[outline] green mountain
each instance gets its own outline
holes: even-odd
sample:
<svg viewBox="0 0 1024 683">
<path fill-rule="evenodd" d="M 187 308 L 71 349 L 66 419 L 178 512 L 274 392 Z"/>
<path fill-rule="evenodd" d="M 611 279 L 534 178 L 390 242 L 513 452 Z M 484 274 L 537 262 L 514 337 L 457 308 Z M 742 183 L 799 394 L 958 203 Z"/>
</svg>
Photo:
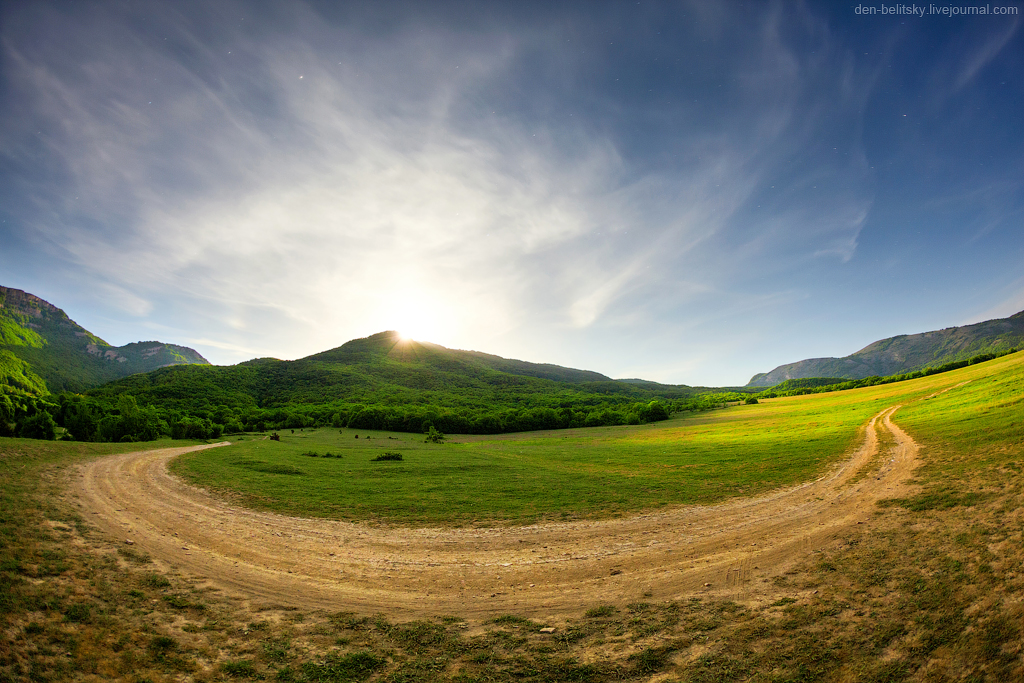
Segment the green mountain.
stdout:
<svg viewBox="0 0 1024 683">
<path fill-rule="evenodd" d="M 17 289 L 0 287 L 0 393 L 39 395 L 64 391 L 80 391 L 136 373 L 147 372 L 164 366 L 182 364 L 209 364 L 199 353 L 189 348 L 155 341 L 134 343 L 119 347 L 114 347 L 71 320 L 64 311 L 36 296 Z"/>
<path fill-rule="evenodd" d="M 386 331 L 361 339 L 353 340 L 337 348 L 310 356 L 301 360 L 310 361 L 327 361 L 348 365 L 357 365 L 362 363 L 383 364 L 397 367 L 416 368 L 420 371 L 451 373 L 481 378 L 493 372 L 572 383 L 603 381 L 612 381 L 609 377 L 596 372 L 567 368 L 551 364 L 539 364 L 505 358 L 481 352 L 454 350 L 435 344 L 402 339 L 396 331 Z"/>
<path fill-rule="evenodd" d="M 618 382 L 600 373 L 509 359 L 485 353 L 450 349 L 436 344 L 402 339 L 397 332 L 386 331 L 298 360 L 257 359 L 230 366 L 194 366 L 172 367 L 126 378 L 88 392 L 98 397 L 130 392 L 141 404 L 173 405 L 190 412 L 199 404 L 225 405 L 234 408 L 340 403 L 352 405 L 421 406 L 458 409 L 490 409 L 496 406 L 527 406 L 563 402 L 576 403 L 583 396 L 642 398 L 654 395 L 649 388 Z M 689 397 L 696 392 L 692 387 L 657 385 L 660 398 Z"/>
<path fill-rule="evenodd" d="M 751 378 L 747 386 L 774 386 L 791 379 L 818 378 L 860 379 L 873 376 L 885 376 L 917 371 L 955 361 L 966 360 L 977 355 L 1024 347 L 1024 310 L 1008 318 L 991 320 L 975 324 L 910 335 L 902 335 L 877 341 L 851 355 L 841 358 L 814 358 L 779 366 L 770 372 L 758 374 Z"/>
<path fill-rule="evenodd" d="M 691 387 L 615 381 L 600 373 L 509 359 L 479 352 L 448 349 L 439 345 L 402 339 L 396 332 L 388 331 L 348 342 L 343 346 L 298 360 L 257 359 L 232 366 L 176 366 L 127 377 L 87 392 L 93 399 L 112 406 L 122 394 L 132 395 L 139 405 L 152 405 L 165 414 L 198 416 L 220 424 L 263 424 L 277 427 L 327 424 L 419 432 L 426 421 L 446 431 L 465 433 L 513 431 L 575 425 L 615 423 L 632 419 L 649 421 L 644 407 L 654 400 L 691 399 L 701 391 Z"/>
</svg>

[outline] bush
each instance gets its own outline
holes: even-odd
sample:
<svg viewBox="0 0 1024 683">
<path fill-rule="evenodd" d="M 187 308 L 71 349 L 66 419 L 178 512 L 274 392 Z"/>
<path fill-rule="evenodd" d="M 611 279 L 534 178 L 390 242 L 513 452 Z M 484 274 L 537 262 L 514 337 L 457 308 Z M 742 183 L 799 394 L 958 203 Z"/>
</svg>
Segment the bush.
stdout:
<svg viewBox="0 0 1024 683">
<path fill-rule="evenodd" d="M 397 452 L 386 452 L 372 459 L 371 458 L 371 462 L 384 461 L 402 461 L 403 457 L 401 453 Z"/>
<path fill-rule="evenodd" d="M 436 429 L 432 424 L 427 433 L 425 441 L 426 442 L 439 444 L 444 442 L 445 438 L 446 438 L 444 434 Z"/>
</svg>

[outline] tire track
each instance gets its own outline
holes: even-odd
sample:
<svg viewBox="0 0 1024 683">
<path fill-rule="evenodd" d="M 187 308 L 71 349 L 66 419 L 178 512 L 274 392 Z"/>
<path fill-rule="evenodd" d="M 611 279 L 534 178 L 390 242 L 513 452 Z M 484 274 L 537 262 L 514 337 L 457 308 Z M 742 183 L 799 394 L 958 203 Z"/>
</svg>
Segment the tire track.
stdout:
<svg viewBox="0 0 1024 683">
<path fill-rule="evenodd" d="M 87 516 L 116 542 L 130 541 L 158 561 L 201 578 L 254 604 L 389 614 L 409 618 L 451 613 L 473 620 L 504 612 L 548 617 L 578 613 L 588 605 L 678 599 L 705 592 L 755 600 L 768 579 L 869 521 L 877 500 L 906 494 L 909 476 L 917 465 L 918 445 L 890 419 L 899 406 L 888 407 L 870 420 L 865 429 L 863 441 L 850 458 L 822 478 L 770 494 L 711 506 L 689 506 L 622 519 L 544 524 L 513 528 L 459 529 L 370 527 L 352 523 L 289 517 L 232 506 L 170 475 L 166 464 L 180 453 L 223 445 L 162 449 L 110 456 L 79 466 L 71 484 Z M 876 428 L 888 430 L 896 443 L 889 453 L 880 454 Z"/>
</svg>

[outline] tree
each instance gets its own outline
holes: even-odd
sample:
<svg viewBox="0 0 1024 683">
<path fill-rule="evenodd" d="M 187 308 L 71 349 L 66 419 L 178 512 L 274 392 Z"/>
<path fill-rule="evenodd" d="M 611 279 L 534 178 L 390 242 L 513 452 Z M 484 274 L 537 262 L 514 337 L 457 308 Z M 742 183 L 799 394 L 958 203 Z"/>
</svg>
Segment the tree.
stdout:
<svg viewBox="0 0 1024 683">
<path fill-rule="evenodd" d="M 668 412 L 662 404 L 655 400 L 646 405 L 642 415 L 642 420 L 645 422 L 652 422 L 666 420 L 670 417 Z"/>
<path fill-rule="evenodd" d="M 166 425 L 161 421 L 156 409 L 151 406 L 140 409 L 134 396 L 127 394 L 123 394 L 118 398 L 117 409 L 117 414 L 109 414 L 99 422 L 99 434 L 104 441 L 119 442 L 149 441 L 157 439 L 166 429 Z"/>
<path fill-rule="evenodd" d="M 15 406 L 7 395 L 0 395 L 0 436 L 12 436 L 15 432 Z"/>
<path fill-rule="evenodd" d="M 103 413 L 98 406 L 87 400 L 77 397 L 67 400 L 62 395 L 61 400 L 61 414 L 63 425 L 74 440 L 79 441 L 95 441 L 99 439 L 99 423 Z"/>
<path fill-rule="evenodd" d="M 45 410 L 38 410 L 35 414 L 22 420 L 19 426 L 19 436 L 26 438 L 46 440 L 54 440 L 57 426 L 49 412 Z"/>
</svg>

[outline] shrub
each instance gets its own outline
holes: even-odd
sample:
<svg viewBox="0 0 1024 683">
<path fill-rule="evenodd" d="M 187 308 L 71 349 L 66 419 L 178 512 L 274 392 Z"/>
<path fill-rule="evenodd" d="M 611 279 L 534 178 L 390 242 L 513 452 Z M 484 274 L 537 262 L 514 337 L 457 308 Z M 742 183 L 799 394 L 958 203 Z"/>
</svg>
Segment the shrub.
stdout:
<svg viewBox="0 0 1024 683">
<path fill-rule="evenodd" d="M 377 456 L 371 460 L 371 462 L 384 461 L 402 461 L 403 457 L 401 453 L 397 452 L 386 452 L 382 454 Z"/>
</svg>

